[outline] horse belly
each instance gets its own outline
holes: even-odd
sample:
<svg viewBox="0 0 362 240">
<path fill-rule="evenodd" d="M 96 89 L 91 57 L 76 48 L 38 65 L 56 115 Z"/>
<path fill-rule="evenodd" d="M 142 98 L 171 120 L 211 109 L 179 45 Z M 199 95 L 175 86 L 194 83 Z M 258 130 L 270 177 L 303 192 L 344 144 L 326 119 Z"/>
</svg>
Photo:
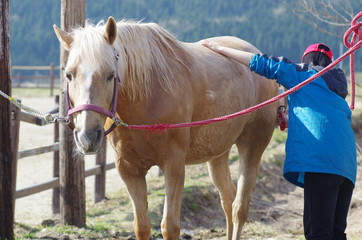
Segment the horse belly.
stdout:
<svg viewBox="0 0 362 240">
<path fill-rule="evenodd" d="M 191 135 L 191 141 L 189 150 L 187 155 L 186 164 L 196 164 L 206 162 L 212 159 L 220 156 L 229 151 L 232 146 L 236 141 L 239 136 L 241 135 L 244 124 L 245 124 L 243 120 L 239 119 L 233 119 L 226 122 L 212 124 L 207 126 L 200 127 L 199 129 L 193 131 Z"/>
</svg>

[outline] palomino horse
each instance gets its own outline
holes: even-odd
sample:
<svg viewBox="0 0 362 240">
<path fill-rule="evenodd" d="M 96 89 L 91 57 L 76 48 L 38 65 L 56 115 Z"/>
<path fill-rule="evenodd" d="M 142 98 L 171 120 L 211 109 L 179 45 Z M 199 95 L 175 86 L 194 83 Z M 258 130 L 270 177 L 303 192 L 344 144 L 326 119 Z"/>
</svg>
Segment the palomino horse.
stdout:
<svg viewBox="0 0 362 240">
<path fill-rule="evenodd" d="M 68 82 L 67 86 L 74 130 L 74 137 L 79 151 L 85 154 L 96 153 L 99 149 L 105 134 L 104 126 L 107 130 L 113 121 L 108 116 L 115 115 L 114 119 L 119 119 L 128 124 L 137 125 L 192 122 L 209 119 L 237 112 L 277 95 L 278 91 L 276 83 L 256 75 L 243 65 L 215 53 L 199 43 L 185 43 L 178 40 L 164 29 L 154 23 L 116 22 L 112 17 L 105 24 L 101 22 L 97 25 L 88 24 L 83 28 L 76 29 L 71 33 L 67 33 L 54 26 L 57 37 L 65 49 L 69 50 L 69 56 L 65 72 Z M 145 176 L 152 166 L 157 165 L 164 173 L 166 194 L 161 229 L 164 239 L 179 239 L 180 229 L 180 213 L 186 164 L 195 164 L 207 162 L 210 176 L 220 195 L 222 207 L 226 217 L 228 239 L 240 239 L 242 227 L 247 219 L 251 191 L 255 184 L 261 157 L 271 138 L 275 124 L 277 105 L 273 104 L 243 116 L 214 124 L 161 131 L 156 134 L 148 133 L 122 125 L 117 127 L 107 137 L 116 152 L 115 163 L 132 199 L 134 214 L 134 229 L 137 239 L 150 239 L 151 224 L 147 214 L 147 190 Z M 233 144 L 237 146 L 240 157 L 240 172 L 236 187 L 231 177 L 228 162 L 229 152 Z M 217 37 L 212 39 L 224 45 L 258 53 L 257 49 L 249 43 L 234 37 Z"/>
</svg>

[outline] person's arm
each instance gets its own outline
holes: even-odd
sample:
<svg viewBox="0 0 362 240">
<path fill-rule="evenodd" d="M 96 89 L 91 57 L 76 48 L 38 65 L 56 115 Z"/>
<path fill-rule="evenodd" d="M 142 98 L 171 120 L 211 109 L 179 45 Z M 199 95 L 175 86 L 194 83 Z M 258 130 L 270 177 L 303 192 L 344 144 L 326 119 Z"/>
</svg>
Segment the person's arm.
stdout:
<svg viewBox="0 0 362 240">
<path fill-rule="evenodd" d="M 282 85 L 288 89 L 295 86 L 300 83 L 299 76 L 301 72 L 307 71 L 307 69 L 303 69 L 304 67 L 294 63 L 283 57 L 276 58 L 272 56 L 268 57 L 265 53 L 263 55 L 244 51 L 220 45 L 217 42 L 206 39 L 199 42 L 199 43 L 205 46 L 218 53 L 233 59 L 237 61 L 250 68 L 250 70 L 256 73 L 269 79 L 276 79 L 278 83 Z"/>
<path fill-rule="evenodd" d="M 224 55 L 237 61 L 248 67 L 251 59 L 255 54 L 256 53 L 252 53 L 227 47 L 226 46 L 222 46 L 219 44 L 215 42 L 206 40 L 203 40 L 199 42 L 201 43 L 201 44 L 220 54 Z"/>
</svg>

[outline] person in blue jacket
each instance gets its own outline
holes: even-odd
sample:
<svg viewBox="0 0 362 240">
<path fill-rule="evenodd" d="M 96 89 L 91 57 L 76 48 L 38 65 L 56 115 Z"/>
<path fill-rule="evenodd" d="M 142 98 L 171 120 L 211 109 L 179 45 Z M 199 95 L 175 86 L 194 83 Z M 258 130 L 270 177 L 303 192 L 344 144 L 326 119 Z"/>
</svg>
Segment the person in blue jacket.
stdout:
<svg viewBox="0 0 362 240">
<path fill-rule="evenodd" d="M 304 189 L 304 212 L 303 216 L 304 232 L 306 239 L 321 240 L 340 240 L 347 239 L 345 232 L 348 212 L 356 179 L 357 166 L 355 137 L 351 125 L 351 111 L 345 99 L 348 93 L 346 79 L 343 71 L 338 68 L 333 68 L 323 75 L 288 96 L 288 112 L 289 122 L 288 136 L 286 142 L 286 156 L 283 173 L 286 180 Z M 289 89 L 306 80 L 331 63 L 333 59 L 333 53 L 329 47 L 321 43 L 310 45 L 303 55 L 301 64 L 296 64 L 283 57 L 276 57 L 246 52 L 223 46 L 208 40 L 202 40 L 201 44 L 220 54 L 238 61 L 247 66 L 253 71 L 269 79 L 276 79 L 276 82 Z"/>
</svg>

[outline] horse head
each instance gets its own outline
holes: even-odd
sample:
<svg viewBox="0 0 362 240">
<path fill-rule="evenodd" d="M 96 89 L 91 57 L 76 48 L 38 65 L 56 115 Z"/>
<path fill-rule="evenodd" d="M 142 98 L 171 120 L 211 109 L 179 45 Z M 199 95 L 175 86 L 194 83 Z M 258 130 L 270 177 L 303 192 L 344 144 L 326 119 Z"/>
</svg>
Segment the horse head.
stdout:
<svg viewBox="0 0 362 240">
<path fill-rule="evenodd" d="M 98 152 L 104 138 L 105 134 L 109 133 L 109 130 L 105 131 L 104 127 L 107 117 L 119 120 L 118 119 L 115 112 L 117 97 L 118 74 L 117 69 L 118 54 L 114 45 L 117 34 L 117 24 L 115 20 L 110 17 L 106 24 L 76 29 L 71 33 L 65 32 L 54 25 L 54 30 L 58 39 L 63 47 L 69 52 L 68 60 L 64 70 L 64 74 L 66 78 L 67 89 L 66 94 L 67 96 L 68 116 L 71 116 L 74 127 L 74 137 L 78 150 L 84 154 L 93 154 Z"/>
</svg>

